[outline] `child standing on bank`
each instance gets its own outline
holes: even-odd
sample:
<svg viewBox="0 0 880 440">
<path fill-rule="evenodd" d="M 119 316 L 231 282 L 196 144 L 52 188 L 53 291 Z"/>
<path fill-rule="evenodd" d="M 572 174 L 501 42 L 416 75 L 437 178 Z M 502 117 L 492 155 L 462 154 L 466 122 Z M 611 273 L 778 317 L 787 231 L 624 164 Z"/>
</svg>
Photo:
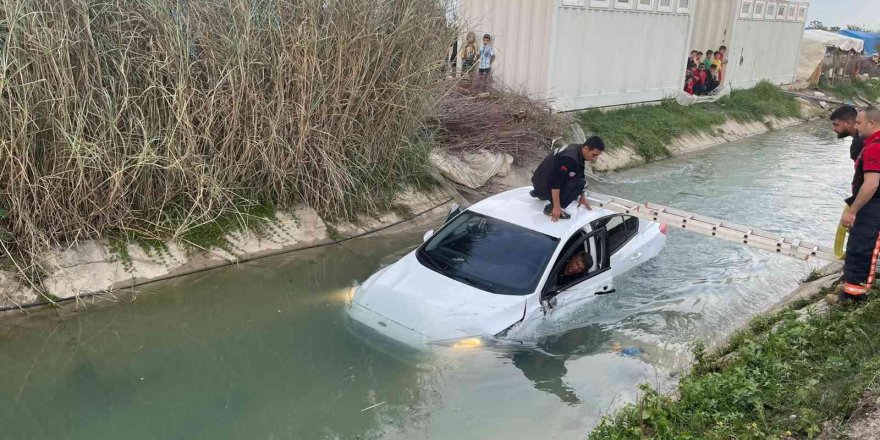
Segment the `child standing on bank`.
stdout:
<svg viewBox="0 0 880 440">
<path fill-rule="evenodd" d="M 727 47 L 723 45 L 718 49 L 720 50 L 715 54 L 721 62 L 720 66 L 718 68 L 719 84 L 723 83 L 724 75 L 728 62 L 727 55 L 726 57 Z"/>
<path fill-rule="evenodd" d="M 491 45 L 492 41 L 491 35 L 487 33 L 483 35 L 483 44 L 479 51 L 479 68 L 478 73 L 479 75 L 480 91 L 486 92 L 491 85 L 491 68 L 496 56 L 494 47 Z"/>
<path fill-rule="evenodd" d="M 473 82 L 473 72 L 476 65 L 479 51 L 476 42 L 476 37 L 474 32 L 468 32 L 465 45 L 461 53 L 462 63 L 462 73 L 469 81 Z"/>
</svg>

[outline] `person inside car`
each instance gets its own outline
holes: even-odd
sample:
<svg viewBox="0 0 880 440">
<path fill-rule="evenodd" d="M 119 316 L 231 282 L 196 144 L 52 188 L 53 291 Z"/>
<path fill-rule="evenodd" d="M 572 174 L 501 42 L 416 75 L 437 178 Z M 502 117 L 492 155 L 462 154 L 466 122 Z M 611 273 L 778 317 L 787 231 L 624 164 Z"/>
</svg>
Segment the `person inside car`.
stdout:
<svg viewBox="0 0 880 440">
<path fill-rule="evenodd" d="M 565 286 L 574 281 L 582 277 L 593 265 L 593 260 L 591 256 L 584 251 L 580 251 L 572 256 L 561 273 L 559 274 L 557 284 L 559 286 Z"/>
</svg>

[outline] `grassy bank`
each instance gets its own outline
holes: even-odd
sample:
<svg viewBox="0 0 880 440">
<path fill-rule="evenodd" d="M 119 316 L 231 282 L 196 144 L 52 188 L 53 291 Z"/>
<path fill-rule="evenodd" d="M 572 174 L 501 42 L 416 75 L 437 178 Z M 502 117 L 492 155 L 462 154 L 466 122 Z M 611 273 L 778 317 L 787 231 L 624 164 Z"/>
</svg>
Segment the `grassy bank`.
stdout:
<svg viewBox="0 0 880 440">
<path fill-rule="evenodd" d="M 820 90 L 847 101 L 853 101 L 859 98 L 865 99 L 871 102 L 876 102 L 880 101 L 880 79 L 875 78 L 864 81 L 860 80 L 848 81 L 850 82 L 840 81 L 834 84 L 824 84 L 820 86 Z"/>
<path fill-rule="evenodd" d="M 872 300 L 862 306 L 831 306 L 830 311 L 803 319 L 790 310 L 754 319 L 749 328 L 735 335 L 727 346 L 710 356 L 698 347 L 695 351 L 696 363 L 692 371 L 680 381 L 677 398 L 660 395 L 648 387 L 643 387 L 646 396 L 636 405 L 628 406 L 611 418 L 607 418 L 589 435 L 591 440 L 618 439 L 779 439 L 816 437 L 825 421 L 830 421 L 832 426 L 842 424 L 855 408 L 862 394 L 880 373 L 880 301 L 876 298 L 880 292 L 874 291 Z"/>
<path fill-rule="evenodd" d="M 674 101 L 665 101 L 657 106 L 645 106 L 604 112 L 597 110 L 593 110 L 580 113 L 577 118 L 585 130 L 603 137 L 611 148 L 622 146 L 632 146 L 638 154 L 648 160 L 665 157 L 670 154 L 667 146 L 676 138 L 684 135 L 706 133 L 713 134 L 715 128 L 723 124 L 730 119 L 742 122 L 760 121 L 767 117 L 800 117 L 800 108 L 795 99 L 782 93 L 778 88 L 768 83 L 762 83 L 749 90 L 735 91 L 730 95 L 714 103 L 708 103 L 689 106 L 683 106 Z"/>
<path fill-rule="evenodd" d="M 0 221 L 2 247 L 24 258 L 48 247 L 85 239 L 136 236 L 211 241 L 220 233 L 211 224 L 245 223 L 260 206 L 287 207 L 304 202 L 329 219 L 386 208 L 401 186 L 420 186 L 431 180 L 427 167 L 430 136 L 423 135 L 426 115 L 436 112 L 442 53 L 455 31 L 446 27 L 444 4 L 438 0 L 240 0 L 222 1 L 135 0 L 122 2 L 85 2 L 77 0 L 0 0 L 0 31 L 3 41 L 0 126 L 5 134 L 0 139 L 0 207 L 9 212 Z"/>
</svg>

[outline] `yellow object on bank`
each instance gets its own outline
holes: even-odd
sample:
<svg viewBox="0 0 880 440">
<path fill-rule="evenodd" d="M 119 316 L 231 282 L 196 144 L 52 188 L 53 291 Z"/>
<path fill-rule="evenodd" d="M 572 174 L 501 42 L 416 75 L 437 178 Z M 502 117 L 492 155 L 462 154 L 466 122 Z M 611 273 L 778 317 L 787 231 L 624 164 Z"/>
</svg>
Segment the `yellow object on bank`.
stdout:
<svg viewBox="0 0 880 440">
<path fill-rule="evenodd" d="M 848 229 L 841 225 L 838 225 L 837 231 L 835 236 L 834 249 L 835 256 L 838 258 L 843 258 L 845 252 L 844 245 L 848 231 Z M 844 214 L 848 208 L 849 207 L 845 207 Z"/>
</svg>

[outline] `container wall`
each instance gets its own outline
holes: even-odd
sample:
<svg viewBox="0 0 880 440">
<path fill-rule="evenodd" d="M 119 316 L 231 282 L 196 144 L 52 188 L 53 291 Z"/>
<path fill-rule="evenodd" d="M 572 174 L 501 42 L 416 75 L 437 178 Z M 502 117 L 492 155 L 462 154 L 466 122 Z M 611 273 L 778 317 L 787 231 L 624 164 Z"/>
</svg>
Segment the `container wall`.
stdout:
<svg viewBox="0 0 880 440">
<path fill-rule="evenodd" d="M 734 12 L 739 0 L 700 0 L 695 4 L 694 27 L 690 48 L 699 51 L 716 50 L 722 45 L 730 46 L 733 27 L 735 20 Z"/>
<path fill-rule="evenodd" d="M 809 4 L 805 2 L 776 2 L 740 0 L 733 32 L 732 43 L 728 55 L 727 80 L 735 89 L 750 88 L 759 82 L 765 80 L 778 85 L 793 83 L 800 58 L 800 50 L 804 29 L 804 23 Z M 771 6 L 776 10 L 771 16 L 768 11 Z"/>
<path fill-rule="evenodd" d="M 559 0 L 553 36 L 548 92 L 554 99 L 556 108 L 563 111 L 597 107 L 622 105 L 654 101 L 670 97 L 683 88 L 694 0 L 632 0 L 625 2 L 618 0 Z M 585 6 L 570 6 L 581 3 Z"/>
<path fill-rule="evenodd" d="M 546 95 L 550 36 L 552 16 L 555 2 L 546 0 L 462 0 L 460 4 L 460 17 L 465 29 L 474 31 L 479 39 L 485 33 L 491 34 L 494 39 L 493 44 L 496 49 L 496 62 L 493 67 L 495 81 L 515 90 L 542 97 Z"/>
</svg>

